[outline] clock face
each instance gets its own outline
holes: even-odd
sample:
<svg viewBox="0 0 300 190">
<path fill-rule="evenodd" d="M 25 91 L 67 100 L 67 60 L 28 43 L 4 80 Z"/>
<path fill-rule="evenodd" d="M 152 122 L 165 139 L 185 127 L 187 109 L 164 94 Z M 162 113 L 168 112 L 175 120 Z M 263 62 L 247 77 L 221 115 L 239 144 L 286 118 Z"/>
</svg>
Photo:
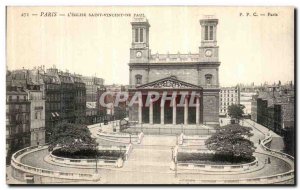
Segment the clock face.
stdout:
<svg viewBox="0 0 300 190">
<path fill-rule="evenodd" d="M 205 51 L 205 56 L 210 57 L 212 56 L 212 50 L 209 49 Z"/>
<path fill-rule="evenodd" d="M 139 50 L 136 54 L 136 58 L 137 56 L 138 58 L 142 56 L 142 54 Z"/>
</svg>

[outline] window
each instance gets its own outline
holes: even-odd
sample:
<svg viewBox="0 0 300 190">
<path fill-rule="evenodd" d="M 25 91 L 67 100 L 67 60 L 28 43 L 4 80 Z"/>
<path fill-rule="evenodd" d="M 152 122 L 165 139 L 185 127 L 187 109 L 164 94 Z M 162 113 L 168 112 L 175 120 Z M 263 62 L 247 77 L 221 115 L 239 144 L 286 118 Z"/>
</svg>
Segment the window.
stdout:
<svg viewBox="0 0 300 190">
<path fill-rule="evenodd" d="M 136 85 L 140 85 L 142 82 L 142 76 L 141 75 L 137 75 L 135 76 L 136 80 Z"/>
<path fill-rule="evenodd" d="M 38 112 L 35 112 L 35 119 L 38 119 Z"/>
<path fill-rule="evenodd" d="M 208 26 L 205 26 L 205 40 L 208 40 Z"/>
<path fill-rule="evenodd" d="M 213 26 L 210 26 L 209 29 L 210 30 L 209 33 L 209 40 L 213 40 Z"/>
<path fill-rule="evenodd" d="M 9 102 L 13 101 L 12 100 L 12 96 L 9 96 Z"/>
<path fill-rule="evenodd" d="M 205 40 L 214 40 L 214 35 L 213 37 L 214 31 L 214 26 L 205 26 L 205 32 L 204 30 L 205 36 Z"/>
<path fill-rule="evenodd" d="M 211 85 L 212 75 L 211 74 L 207 74 L 205 75 L 206 85 Z"/>
<path fill-rule="evenodd" d="M 143 42 L 143 28 L 140 28 L 140 42 Z"/>
<path fill-rule="evenodd" d="M 138 31 L 140 30 L 136 29 L 135 30 L 135 42 L 138 42 Z"/>
</svg>

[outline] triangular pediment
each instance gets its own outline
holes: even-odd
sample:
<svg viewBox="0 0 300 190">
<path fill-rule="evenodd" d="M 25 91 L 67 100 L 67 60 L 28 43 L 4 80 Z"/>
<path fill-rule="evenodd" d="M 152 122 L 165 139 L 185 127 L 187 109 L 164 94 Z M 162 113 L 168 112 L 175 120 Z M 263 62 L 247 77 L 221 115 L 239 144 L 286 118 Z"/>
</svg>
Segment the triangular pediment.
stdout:
<svg viewBox="0 0 300 190">
<path fill-rule="evenodd" d="M 155 81 L 145 84 L 135 87 L 138 89 L 201 89 L 201 87 L 196 85 L 195 85 L 182 81 L 179 80 L 174 77 L 169 77 L 165 78 Z"/>
</svg>

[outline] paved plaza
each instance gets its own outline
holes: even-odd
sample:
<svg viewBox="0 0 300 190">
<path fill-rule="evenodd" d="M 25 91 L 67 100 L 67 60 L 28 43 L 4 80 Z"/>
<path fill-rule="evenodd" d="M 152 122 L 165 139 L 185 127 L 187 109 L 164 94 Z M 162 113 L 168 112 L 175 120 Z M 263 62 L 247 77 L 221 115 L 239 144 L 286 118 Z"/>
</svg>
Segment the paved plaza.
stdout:
<svg viewBox="0 0 300 190">
<path fill-rule="evenodd" d="M 243 124 L 253 129 L 254 136 L 251 139 L 257 148 L 257 152 L 255 155 L 259 161 L 259 169 L 250 172 L 234 173 L 207 172 L 202 171 L 188 170 L 181 169 L 176 171 L 170 170 L 172 155 L 172 148 L 176 146 L 176 135 L 145 135 L 141 143 L 133 145 L 133 149 L 128 160 L 126 160 L 122 168 L 117 168 L 99 167 L 98 170 L 102 180 L 95 182 L 87 182 L 89 183 L 112 184 L 163 184 L 185 183 L 191 180 L 195 180 L 236 179 L 268 176 L 289 171 L 294 166 L 278 158 L 269 155 L 264 152 L 258 144 L 259 139 L 264 139 L 266 133 L 271 133 L 276 137 L 276 135 L 262 126 L 257 124 L 247 119 Z M 83 173 L 95 173 L 95 169 L 88 169 L 67 167 L 55 165 L 46 162 L 44 158 L 48 155 L 48 150 L 44 149 L 31 154 L 30 153 L 24 156 L 21 160 L 21 162 L 30 166 L 52 170 L 59 171 Z M 97 137 L 99 130 L 107 132 L 112 132 L 112 123 L 108 125 L 101 125 L 99 124 L 89 127 L 94 137 Z M 266 164 L 264 163 L 268 156 L 271 160 L 271 164 Z M 113 143 L 102 140 L 100 142 L 107 145 Z M 11 183 L 17 182 L 9 176 L 8 177 Z M 223 124 L 226 123 L 224 119 Z"/>
</svg>

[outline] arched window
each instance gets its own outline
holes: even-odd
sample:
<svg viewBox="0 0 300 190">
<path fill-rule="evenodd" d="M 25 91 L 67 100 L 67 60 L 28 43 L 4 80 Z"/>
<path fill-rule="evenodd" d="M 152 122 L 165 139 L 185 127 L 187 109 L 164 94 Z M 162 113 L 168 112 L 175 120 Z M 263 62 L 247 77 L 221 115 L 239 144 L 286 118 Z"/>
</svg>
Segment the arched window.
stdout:
<svg viewBox="0 0 300 190">
<path fill-rule="evenodd" d="M 142 75 L 138 75 L 140 74 L 136 75 L 135 74 L 136 84 L 137 85 L 143 84 L 142 83 Z"/>
<path fill-rule="evenodd" d="M 206 73 L 205 78 L 206 85 L 211 85 L 212 77 L 212 75 L 211 74 L 207 74 Z"/>
</svg>

